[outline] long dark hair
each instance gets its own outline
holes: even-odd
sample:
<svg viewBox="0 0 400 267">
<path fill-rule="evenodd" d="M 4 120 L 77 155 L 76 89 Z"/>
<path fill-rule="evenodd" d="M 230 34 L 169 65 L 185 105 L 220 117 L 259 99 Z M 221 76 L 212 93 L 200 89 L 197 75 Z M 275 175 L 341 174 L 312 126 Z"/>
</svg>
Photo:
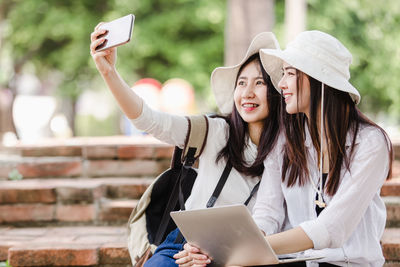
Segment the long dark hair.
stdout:
<svg viewBox="0 0 400 267">
<path fill-rule="evenodd" d="M 357 136 L 361 125 L 377 127 L 382 133 L 389 148 L 389 156 L 390 160 L 389 171 L 387 179 L 391 178 L 393 154 L 392 144 L 385 131 L 380 127 L 369 119 L 358 109 L 348 93 L 325 85 L 324 104 L 324 133 L 328 141 L 329 167 L 328 179 L 326 185 L 326 193 L 331 196 L 335 194 L 339 186 L 341 170 L 342 164 L 346 167 L 347 171 L 350 171 L 351 160 L 353 155 Z M 293 186 L 297 183 L 303 185 L 308 182 L 309 171 L 307 167 L 307 155 L 305 145 L 305 127 L 308 127 L 313 144 L 319 156 L 320 150 L 320 140 L 317 122 L 321 100 L 321 82 L 305 74 L 296 69 L 297 77 L 297 95 L 302 93 L 301 86 L 303 83 L 303 79 L 308 78 L 310 83 L 310 98 L 309 119 L 302 113 L 284 115 L 286 120 L 285 126 L 286 144 L 284 148 L 284 155 L 282 169 L 282 181 L 288 178 L 287 183 L 289 187 Z M 352 142 L 350 148 L 350 153 L 346 153 L 346 138 L 348 133 L 352 133 Z"/>
<path fill-rule="evenodd" d="M 248 138 L 248 125 L 242 118 L 238 112 L 234 103 L 233 106 L 232 113 L 225 116 L 217 116 L 224 118 L 229 125 L 229 137 L 226 145 L 218 154 L 216 161 L 217 162 L 223 159 L 231 163 L 236 170 L 243 174 L 251 176 L 261 176 L 263 172 L 264 168 L 263 162 L 267 155 L 273 148 L 276 142 L 280 128 L 280 124 L 279 120 L 280 116 L 280 95 L 274 87 L 269 76 L 265 71 L 260 60 L 259 53 L 257 53 L 248 58 L 248 59 L 239 69 L 235 84 L 236 87 L 237 80 L 242 70 L 251 62 L 256 61 L 259 63 L 263 79 L 267 87 L 267 101 L 269 113 L 267 117 L 264 121 L 263 128 L 261 132 L 258 148 L 257 156 L 253 164 L 249 166 L 244 159 L 244 151 L 246 142 L 246 138 Z"/>
</svg>

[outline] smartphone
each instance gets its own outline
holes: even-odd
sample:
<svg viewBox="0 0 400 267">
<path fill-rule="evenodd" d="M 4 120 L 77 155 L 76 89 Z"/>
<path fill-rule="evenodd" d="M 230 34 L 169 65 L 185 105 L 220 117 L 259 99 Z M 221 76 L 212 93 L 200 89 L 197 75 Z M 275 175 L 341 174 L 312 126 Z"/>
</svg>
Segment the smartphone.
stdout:
<svg viewBox="0 0 400 267">
<path fill-rule="evenodd" d="M 106 34 L 99 35 L 97 38 L 105 37 L 107 39 L 103 43 L 96 47 L 95 51 L 102 51 L 114 47 L 122 45 L 129 42 L 131 38 L 132 31 L 134 26 L 134 21 L 135 17 L 132 13 L 128 15 L 103 24 L 98 28 L 101 29 L 107 30 Z"/>
</svg>

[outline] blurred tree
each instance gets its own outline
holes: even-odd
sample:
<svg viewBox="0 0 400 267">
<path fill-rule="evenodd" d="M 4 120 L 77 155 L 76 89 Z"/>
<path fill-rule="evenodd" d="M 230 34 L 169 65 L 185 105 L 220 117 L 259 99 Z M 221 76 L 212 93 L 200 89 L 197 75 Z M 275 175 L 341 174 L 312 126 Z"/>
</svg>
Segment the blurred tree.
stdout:
<svg viewBox="0 0 400 267">
<path fill-rule="evenodd" d="M 400 37 L 399 33 L 400 17 L 400 0 L 388 0 L 383 3 L 372 0 L 357 0 L 353 1 L 341 0 L 332 1 L 308 0 L 308 29 L 317 29 L 328 32 L 343 42 L 353 55 L 353 62 L 351 66 L 351 82 L 360 92 L 362 96 L 360 108 L 369 114 L 380 113 L 389 113 L 400 119 L 400 84 L 397 79 L 400 72 Z"/>
<path fill-rule="evenodd" d="M 129 10 L 128 4 L 122 5 L 119 1 L 115 6 L 115 10 L 128 10 L 134 13 L 136 17 L 133 44 L 130 49 L 121 49 L 120 54 L 129 59 L 121 63 L 121 72 L 133 82 L 142 77 L 150 76 L 163 82 L 174 77 L 186 79 L 193 85 L 197 93 L 204 93 L 209 87 L 209 77 L 212 70 L 216 67 L 221 65 L 223 60 L 223 27 L 225 19 L 225 0 L 206 0 L 202 1 L 190 0 L 156 0 L 146 1 L 137 0 L 133 1 L 126 1 L 130 6 Z M 137 76 L 132 76 L 133 71 Z"/>
<path fill-rule="evenodd" d="M 306 0 L 285 0 L 285 31 L 286 29 L 285 38 L 285 44 L 292 40 L 301 32 L 305 30 L 306 24 L 306 15 L 307 11 L 306 8 L 307 5 Z"/>
<path fill-rule="evenodd" d="M 10 131 L 16 133 L 16 129 L 12 119 L 12 112 L 11 112 L 15 94 L 14 90 L 4 89 L 4 91 L 0 92 L 0 101 L 1 105 L 0 110 L 0 139 L 3 133 Z M 7 15 L 12 5 L 11 1 L 2 1 L 0 4 L 0 81 L 2 80 L 1 78 L 6 75 L 4 65 L 1 59 L 5 57 L 4 41 L 5 21 Z M 0 82 L 0 90 L 3 87 Z M 8 101 L 6 101 L 8 94 Z"/>
<path fill-rule="evenodd" d="M 273 31 L 275 20 L 274 0 L 254 0 L 250 1 L 234 0 L 227 0 L 228 4 L 227 13 L 227 19 L 225 27 L 225 65 L 229 66 L 238 64 L 245 54 L 249 45 L 252 40 L 258 33 L 266 31 Z"/>
<path fill-rule="evenodd" d="M 106 11 L 108 7 L 106 3 L 98 5 L 96 1 L 55 1 L 47 0 L 39 1 L 29 0 L 23 1 L 3 0 L 3 4 L 9 7 L 4 17 L 6 28 L 4 32 L 4 45 L 1 50 L 11 50 L 11 73 L 3 83 L 9 88 L 15 97 L 17 80 L 27 64 L 33 65 L 35 74 L 42 80 L 52 76 L 54 72 L 58 72 L 59 89 L 56 93 L 64 98 L 71 105 L 70 112 L 71 126 L 74 127 L 75 102 L 87 80 L 92 78 L 93 73 L 88 66 L 89 36 L 93 26 Z"/>
<path fill-rule="evenodd" d="M 233 0 L 112 0 L 99 2 L 95 0 L 72 1 L 64 0 L 0 0 L 0 87 L 10 88 L 15 95 L 15 85 L 20 73 L 27 67 L 42 80 L 57 80 L 58 85 L 56 94 L 63 98 L 70 107 L 69 117 L 73 126 L 75 102 L 82 90 L 98 88 L 105 91 L 105 86 L 100 80 L 89 53 L 90 34 L 99 21 L 108 21 L 130 13 L 136 16 L 135 27 L 131 43 L 119 48 L 118 70 L 128 83 L 133 84 L 138 78 L 153 77 L 163 82 L 174 77 L 184 78 L 194 85 L 197 94 L 204 96 L 209 86 L 209 75 L 214 68 L 223 64 L 224 54 L 224 28 L 228 1 Z M 387 0 L 382 6 L 371 0 L 338 1 L 307 0 L 307 29 L 321 29 L 332 34 L 342 41 L 350 50 L 354 57 L 351 82 L 360 90 L 363 97 L 361 107 L 366 112 L 391 112 L 400 117 L 400 90 L 397 78 L 400 68 L 400 35 L 396 32 L 400 21 L 400 0 Z M 279 39 L 283 41 L 284 0 L 275 0 L 276 25 L 274 29 Z M 271 8 L 265 11 L 265 16 L 255 16 L 251 18 L 256 24 L 259 19 L 271 19 L 273 13 Z M 252 6 L 254 1 L 240 1 L 247 4 Z M 269 0 L 263 4 L 274 2 Z"/>
<path fill-rule="evenodd" d="M 15 94 L 15 80 L 26 64 L 33 65 L 36 73 L 42 81 L 47 77 L 53 77 L 56 71 L 59 84 L 57 94 L 71 105 L 70 112 L 71 125 L 74 127 L 75 103 L 82 90 L 96 86 L 91 80 L 99 78 L 89 54 L 90 34 L 98 22 L 112 20 L 129 13 L 135 14 L 136 18 L 131 44 L 121 47 L 119 51 L 118 69 L 126 80 L 131 83 L 142 77 L 153 77 L 163 82 L 172 77 L 184 78 L 193 84 L 197 92 L 202 93 L 209 87 L 209 75 L 213 68 L 222 64 L 223 58 L 223 29 L 226 5 L 224 0 L 150 0 L 146 1 L 134 0 L 104 1 L 100 3 L 95 0 L 74 1 L 54 0 L 2 0 L 2 6 L 9 6 L 3 17 L 6 28 L 1 37 L 7 45 L 0 47 L 1 51 L 7 49 L 11 51 L 12 71 L 2 82 L 4 86 L 11 88 Z"/>
</svg>

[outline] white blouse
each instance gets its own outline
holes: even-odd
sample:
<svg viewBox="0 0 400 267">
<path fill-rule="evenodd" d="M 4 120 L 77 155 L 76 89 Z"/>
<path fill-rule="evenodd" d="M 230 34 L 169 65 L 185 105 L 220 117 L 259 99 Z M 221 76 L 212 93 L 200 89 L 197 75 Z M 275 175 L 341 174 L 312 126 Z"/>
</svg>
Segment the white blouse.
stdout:
<svg viewBox="0 0 400 267">
<path fill-rule="evenodd" d="M 316 217 L 315 202 L 316 192 L 310 182 L 301 187 L 297 185 L 290 187 L 281 182 L 282 150 L 284 139 L 281 137 L 275 150 L 264 162 L 265 168 L 256 203 L 253 210 L 253 216 L 258 226 L 268 234 L 278 233 L 281 227 L 287 211 L 288 220 L 292 227 L 300 226 L 313 242 L 315 248 L 303 252 L 308 256 L 324 256 L 319 262 L 328 262 L 341 266 L 382 266 L 384 262 L 380 241 L 385 228 L 386 210 L 384 203 L 380 196 L 380 190 L 387 176 L 389 168 L 389 161 L 388 148 L 383 135 L 376 127 L 360 127 L 355 146 L 349 173 L 344 166 L 342 168 L 339 188 L 333 198 L 324 193 L 324 199 L 328 206 Z M 319 177 L 318 164 L 318 156 L 312 144 L 310 136 L 307 131 L 305 144 L 308 155 L 308 168 L 310 172 L 310 177 L 316 185 Z M 351 143 L 350 133 L 346 140 L 346 147 L 348 154 Z M 314 262 L 308 262 L 306 266 L 319 266 Z"/>
<path fill-rule="evenodd" d="M 209 125 L 207 142 L 202 154 L 199 159 L 198 176 L 193 186 L 191 194 L 185 204 L 186 210 L 205 208 L 207 203 L 213 192 L 226 165 L 226 161 L 223 159 L 216 163 L 217 156 L 221 149 L 226 146 L 229 134 L 229 126 L 224 119 L 218 118 L 209 118 Z M 142 113 L 138 118 L 131 120 L 135 127 L 154 136 L 162 141 L 183 148 L 188 128 L 188 124 L 186 118 L 182 116 L 173 115 L 153 110 L 144 103 Z M 259 181 L 261 177 L 251 177 L 241 174 L 233 168 L 214 206 L 229 205 L 243 203 L 247 200 L 253 188 Z M 257 155 L 257 146 L 248 139 L 244 153 L 246 162 L 253 163 Z M 247 207 L 251 210 L 255 202 L 255 195 Z"/>
</svg>

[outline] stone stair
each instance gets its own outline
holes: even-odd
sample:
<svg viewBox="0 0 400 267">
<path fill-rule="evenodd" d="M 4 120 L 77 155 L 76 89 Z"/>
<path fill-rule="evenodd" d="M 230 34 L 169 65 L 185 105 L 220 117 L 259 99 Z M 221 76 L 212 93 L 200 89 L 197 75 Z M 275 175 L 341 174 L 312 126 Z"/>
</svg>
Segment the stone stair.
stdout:
<svg viewBox="0 0 400 267">
<path fill-rule="evenodd" d="M 153 178 L 122 178 L 113 177 L 111 178 L 84 178 L 72 179 L 68 178 L 48 179 L 30 179 L 18 181 L 0 181 L 0 224 L 24 226 L 41 225 L 63 225 L 71 223 L 78 223 L 81 225 L 105 225 L 126 222 L 129 217 L 131 211 L 135 206 L 137 201 L 151 182 Z"/>
<path fill-rule="evenodd" d="M 5 148 L 3 154 L 0 158 L 0 178 L 6 178 L 13 172 L 17 172 L 26 179 L 33 178 L 80 177 L 84 178 L 91 177 L 97 177 L 112 176 L 116 177 L 127 176 L 132 177 L 149 176 L 153 176 L 158 174 L 169 166 L 169 160 L 173 151 L 173 147 L 162 143 L 148 136 L 130 137 L 119 137 L 81 138 L 68 139 L 63 141 L 50 139 L 39 144 L 20 144 L 14 147 L 9 148 Z"/>
<path fill-rule="evenodd" d="M 127 230 L 126 226 L 62 226 L 54 227 L 33 227 L 17 228 L 13 227 L 5 228 L 0 228 L 0 259 L 5 260 L 6 258 L 11 266 L 131 266 L 131 263 L 126 243 Z"/>
<path fill-rule="evenodd" d="M 399 178 L 394 178 L 386 182 L 382 188 L 381 193 L 386 205 L 387 211 L 387 219 L 386 228 L 383 236 L 381 242 L 384 255 L 386 260 L 385 267 L 389 267 L 400 266 L 400 175 L 398 175 Z M 396 172 L 398 172 L 398 162 L 396 162 Z"/>
<path fill-rule="evenodd" d="M 8 260 L 10 266 L 131 266 L 127 245 L 127 221 L 132 210 L 147 187 L 157 175 L 168 167 L 173 148 L 148 136 L 128 137 L 105 137 L 75 138 L 63 140 L 44 140 L 37 144 L 19 144 L 13 147 L 0 148 L 0 262 Z M 381 192 L 387 206 L 388 217 L 386 230 L 382 240 L 383 252 L 387 260 L 386 267 L 400 266 L 400 141 L 396 148 L 397 159 L 394 174 L 396 178 L 386 182 Z M 10 180 L 9 177 L 16 179 L 22 176 L 23 180 Z"/>
<path fill-rule="evenodd" d="M 7 260 L 12 267 L 20 266 L 131 266 L 127 245 L 127 223 L 130 213 L 145 190 L 155 177 L 169 166 L 173 148 L 148 136 L 130 137 L 75 138 L 64 140 L 49 139 L 36 144 L 19 144 L 14 147 L 2 148 L 0 158 L 0 262 Z M 24 177 L 20 180 L 10 180 L 9 178 Z"/>
</svg>

